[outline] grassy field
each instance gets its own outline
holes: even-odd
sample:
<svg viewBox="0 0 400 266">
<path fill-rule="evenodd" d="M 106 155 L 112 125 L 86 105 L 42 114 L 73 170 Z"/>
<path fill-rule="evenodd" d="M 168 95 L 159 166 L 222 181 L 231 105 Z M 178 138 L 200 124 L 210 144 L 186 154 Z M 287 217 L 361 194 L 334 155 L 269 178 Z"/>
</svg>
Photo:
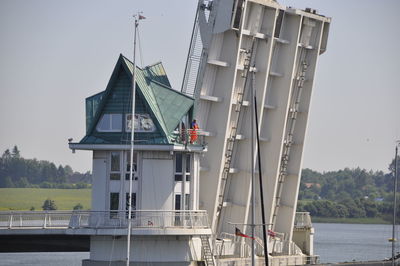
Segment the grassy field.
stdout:
<svg viewBox="0 0 400 266">
<path fill-rule="evenodd" d="M 71 210 L 75 205 L 79 203 L 83 205 L 83 209 L 90 209 L 91 205 L 91 189 L 48 189 L 26 188 L 0 188 L 0 210 L 29 210 L 33 206 L 37 210 L 42 210 L 43 202 L 48 198 L 55 201 L 58 210 Z"/>
</svg>

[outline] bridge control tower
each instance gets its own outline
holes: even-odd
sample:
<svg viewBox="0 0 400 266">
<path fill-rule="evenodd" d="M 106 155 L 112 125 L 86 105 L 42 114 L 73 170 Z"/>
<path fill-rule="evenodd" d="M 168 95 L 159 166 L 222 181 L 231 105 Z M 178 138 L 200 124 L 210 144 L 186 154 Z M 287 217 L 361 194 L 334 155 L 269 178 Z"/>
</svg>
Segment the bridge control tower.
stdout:
<svg viewBox="0 0 400 266">
<path fill-rule="evenodd" d="M 171 88 L 168 78 L 161 63 L 133 70 L 133 64 L 121 54 L 105 91 L 86 98 L 86 115 L 87 129 L 86 136 L 78 143 L 70 143 L 69 147 L 74 150 L 93 150 L 93 170 L 92 205 L 86 227 L 76 219 L 76 226 L 71 218 L 70 226 L 77 234 L 90 234 L 90 259 L 82 261 L 84 266 L 113 265 L 126 265 L 127 255 L 127 235 L 130 239 L 130 265 L 190 265 L 194 261 L 208 260 L 213 263 L 209 241 L 211 234 L 207 213 L 203 210 L 199 210 L 199 159 L 207 148 L 198 133 L 190 131 L 188 126 L 193 116 L 193 99 Z M 128 219 L 131 161 L 131 155 L 133 160 L 132 217 Z M 132 90 L 131 83 L 133 72 L 136 78 L 135 116 L 132 120 Z M 130 150 L 131 128 L 133 124 L 135 132 L 135 148 L 132 156 Z M 131 233 L 126 229 L 131 222 Z"/>
</svg>

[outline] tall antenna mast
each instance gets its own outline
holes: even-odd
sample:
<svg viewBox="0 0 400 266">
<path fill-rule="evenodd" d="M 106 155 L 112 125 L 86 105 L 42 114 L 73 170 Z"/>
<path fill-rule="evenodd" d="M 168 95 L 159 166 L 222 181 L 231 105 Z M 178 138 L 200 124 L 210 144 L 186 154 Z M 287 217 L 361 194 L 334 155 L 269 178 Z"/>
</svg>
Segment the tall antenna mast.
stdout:
<svg viewBox="0 0 400 266">
<path fill-rule="evenodd" d="M 251 233 L 252 237 L 251 242 L 251 265 L 254 266 L 255 264 L 255 189 L 256 191 L 255 184 L 255 156 L 254 152 L 255 148 L 255 140 L 254 136 L 255 132 L 254 128 L 255 126 L 255 111 L 254 104 L 252 104 L 251 113 L 251 169 Z M 253 101 L 255 95 L 254 76 L 254 71 L 252 74 L 253 79 L 252 77 L 250 96 L 251 101 Z M 267 253 L 266 256 L 268 255 Z"/>
<path fill-rule="evenodd" d="M 129 184 L 128 207 L 128 216 L 127 249 L 127 253 L 126 266 L 129 266 L 130 260 L 130 250 L 132 219 L 132 202 L 133 180 L 133 163 L 134 141 L 134 133 L 135 105 L 136 83 L 136 45 L 137 29 L 139 25 L 139 21 L 146 18 L 140 14 L 143 12 L 138 12 L 138 14 L 133 16 L 135 18 L 134 31 L 134 42 L 133 59 L 132 82 L 132 102 L 131 125 L 131 134 L 130 157 L 130 163 Z"/>
<path fill-rule="evenodd" d="M 396 141 L 395 153 L 394 170 L 394 178 L 393 203 L 393 218 L 392 227 L 393 225 L 392 232 L 392 236 L 391 240 L 392 244 L 392 265 L 394 266 L 395 264 L 395 242 L 397 241 L 395 238 L 395 233 L 396 215 L 397 211 L 396 210 L 396 202 L 397 182 L 397 170 L 398 164 L 397 166 L 398 160 L 398 146 L 400 145 L 400 141 Z"/>
</svg>

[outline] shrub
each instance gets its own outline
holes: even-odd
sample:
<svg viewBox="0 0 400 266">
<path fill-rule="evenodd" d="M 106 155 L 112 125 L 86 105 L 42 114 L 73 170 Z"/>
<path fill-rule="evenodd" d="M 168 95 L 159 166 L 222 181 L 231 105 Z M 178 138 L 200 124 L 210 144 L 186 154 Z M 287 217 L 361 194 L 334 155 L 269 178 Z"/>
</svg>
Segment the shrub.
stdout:
<svg viewBox="0 0 400 266">
<path fill-rule="evenodd" d="M 82 210 L 83 209 L 83 205 L 80 203 L 76 204 L 73 208 L 73 210 Z"/>
<path fill-rule="evenodd" d="M 48 199 L 45 200 L 42 206 L 42 209 L 45 210 L 57 210 L 57 207 L 54 201 L 48 198 Z"/>
</svg>

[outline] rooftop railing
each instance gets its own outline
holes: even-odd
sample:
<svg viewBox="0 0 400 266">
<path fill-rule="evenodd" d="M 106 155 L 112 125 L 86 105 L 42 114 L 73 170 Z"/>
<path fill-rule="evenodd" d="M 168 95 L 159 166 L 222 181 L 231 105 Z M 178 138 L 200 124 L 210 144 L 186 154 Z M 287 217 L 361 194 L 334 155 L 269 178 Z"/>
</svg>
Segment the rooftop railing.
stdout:
<svg viewBox="0 0 400 266">
<path fill-rule="evenodd" d="M 93 229 L 106 228 L 127 228 L 129 221 L 127 211 L 32 211 L 28 212 L 20 211 L 11 211 L 9 212 L 0 212 L 0 229 L 37 228 L 66 228 L 76 229 L 85 228 Z M 158 229 L 163 228 L 175 228 L 190 229 L 209 228 L 207 211 L 176 211 L 174 210 L 168 211 L 137 210 L 132 212 L 132 217 L 131 221 L 133 229 L 138 228 Z"/>
</svg>

